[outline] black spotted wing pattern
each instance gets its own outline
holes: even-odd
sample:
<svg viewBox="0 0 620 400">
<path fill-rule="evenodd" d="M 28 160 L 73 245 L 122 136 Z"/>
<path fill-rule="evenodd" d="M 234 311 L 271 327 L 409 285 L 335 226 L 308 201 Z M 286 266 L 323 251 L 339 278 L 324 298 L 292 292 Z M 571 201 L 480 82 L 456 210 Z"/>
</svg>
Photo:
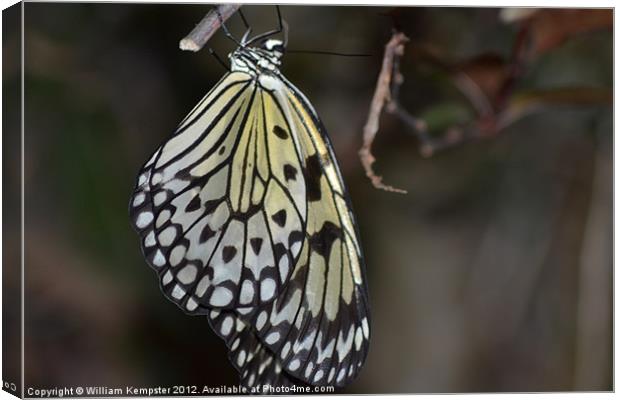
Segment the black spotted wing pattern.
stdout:
<svg viewBox="0 0 620 400">
<path fill-rule="evenodd" d="M 159 148 L 142 168 L 130 205 L 131 220 L 140 237 L 142 249 L 147 261 L 157 273 L 165 295 L 189 314 L 206 315 L 212 327 L 228 346 L 230 360 L 240 373 L 242 384 L 246 386 L 304 383 L 315 385 L 344 386 L 358 375 L 367 354 L 370 333 L 367 292 L 360 246 L 351 207 L 329 140 L 315 111 L 300 91 L 278 73 L 232 72 L 224 77 L 181 123 L 172 137 Z"/>
</svg>

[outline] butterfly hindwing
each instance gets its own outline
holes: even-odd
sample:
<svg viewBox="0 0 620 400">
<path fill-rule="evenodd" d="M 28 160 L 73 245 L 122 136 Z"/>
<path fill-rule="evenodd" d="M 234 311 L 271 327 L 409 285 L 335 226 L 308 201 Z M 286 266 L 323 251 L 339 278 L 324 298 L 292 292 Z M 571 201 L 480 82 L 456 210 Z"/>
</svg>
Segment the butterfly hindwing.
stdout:
<svg viewBox="0 0 620 400">
<path fill-rule="evenodd" d="M 351 212 L 333 154 L 321 131 L 321 125 L 314 113 L 296 93 L 296 89 L 286 87 L 275 93 L 262 92 L 265 111 L 274 121 L 268 121 L 268 126 L 275 125 L 275 121 L 286 120 L 286 128 L 292 133 L 303 162 L 303 177 L 306 188 L 307 222 L 303 245 L 290 281 L 272 304 L 265 303 L 243 313 L 239 318 L 245 323 L 238 337 L 257 337 L 283 368 L 283 372 L 299 380 L 318 385 L 344 385 L 356 376 L 366 356 L 369 336 L 366 290 L 362 277 L 361 254 Z M 235 360 L 234 352 L 238 352 L 238 346 L 231 346 L 231 360 Z"/>
<path fill-rule="evenodd" d="M 307 188 L 308 220 L 306 227 L 306 240 L 289 286 L 269 309 L 270 323 L 261 331 L 260 336 L 275 353 L 280 355 L 285 370 L 296 377 L 313 384 L 343 385 L 350 381 L 357 373 L 366 355 L 369 334 L 366 289 L 362 277 L 361 253 L 359 248 L 357 235 L 339 171 L 328 141 L 318 118 L 307 101 L 292 84 L 285 81 L 286 88 L 271 95 L 272 104 L 285 115 L 300 144 L 304 161 L 304 174 Z"/>
<path fill-rule="evenodd" d="M 235 312 L 215 310 L 208 314 L 209 322 L 214 330 L 225 342 L 229 349 L 229 360 L 241 377 L 241 384 L 247 388 L 254 388 L 261 394 L 269 394 L 270 386 L 274 387 L 284 385 L 303 384 L 303 382 L 296 379 L 282 369 L 281 361 L 258 337 L 254 329 Z"/>
</svg>

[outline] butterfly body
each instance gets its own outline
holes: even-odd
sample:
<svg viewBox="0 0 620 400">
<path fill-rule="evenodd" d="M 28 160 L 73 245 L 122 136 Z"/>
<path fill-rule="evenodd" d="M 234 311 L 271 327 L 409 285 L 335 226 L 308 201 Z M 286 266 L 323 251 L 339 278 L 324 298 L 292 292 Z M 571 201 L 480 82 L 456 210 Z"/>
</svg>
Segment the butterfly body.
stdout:
<svg viewBox="0 0 620 400">
<path fill-rule="evenodd" d="M 160 277 L 161 287 L 166 296 L 189 314 L 207 315 L 211 326 L 226 341 L 231 361 L 239 371 L 244 385 L 284 384 L 298 381 L 318 385 L 345 385 L 357 375 L 366 357 L 369 338 L 368 303 L 361 250 L 350 204 L 329 140 L 316 112 L 304 95 L 283 76 L 279 69 L 284 49 L 282 42 L 271 39 L 258 48 L 243 45 L 230 55 L 231 69 L 180 124 L 174 134 L 153 155 L 142 168 L 130 206 L 132 221 L 141 238 L 144 256 Z"/>
</svg>

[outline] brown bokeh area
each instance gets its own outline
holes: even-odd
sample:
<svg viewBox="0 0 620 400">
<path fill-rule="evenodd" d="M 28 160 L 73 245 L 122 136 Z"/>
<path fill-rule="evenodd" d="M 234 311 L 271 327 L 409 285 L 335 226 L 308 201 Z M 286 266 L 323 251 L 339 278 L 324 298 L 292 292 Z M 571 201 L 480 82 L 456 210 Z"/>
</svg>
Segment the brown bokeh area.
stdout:
<svg viewBox="0 0 620 400">
<path fill-rule="evenodd" d="M 612 108 L 606 96 L 613 83 L 613 40 L 607 15 L 539 14 L 529 18 L 531 51 L 510 89 L 511 106 L 536 105 L 536 111 L 522 117 L 499 132 L 435 152 L 432 157 L 422 157 L 418 138 L 396 116 L 384 113 L 373 151 L 378 160 L 374 169 L 390 184 L 409 191 L 405 195 L 376 190 L 366 178 L 357 153 L 380 66 L 383 47 L 390 37 L 394 19 L 411 40 L 400 67 L 404 78 L 399 101 L 410 113 L 427 120 L 430 134 L 439 137 L 448 127 L 472 120 L 475 111 L 451 79 L 456 70 L 470 75 L 489 97 L 498 97 L 505 74 L 496 67 L 510 58 L 522 24 L 497 8 L 404 8 L 396 11 L 383 7 L 283 6 L 282 12 L 290 27 L 289 49 L 370 54 L 364 58 L 292 52 L 285 55 L 282 72 L 310 98 L 330 134 L 355 210 L 365 256 L 372 315 L 370 352 L 361 375 L 342 393 L 387 393 L 612 390 Z M 208 11 L 208 5 L 25 3 L 25 278 L 25 386 L 232 385 L 239 380 L 227 359 L 224 343 L 214 334 L 204 318 L 186 316 L 160 293 L 157 279 L 141 256 L 138 238 L 129 224 L 128 203 L 139 167 L 225 71 L 208 52 L 180 52 L 178 43 Z M 256 33 L 269 29 L 277 22 L 273 6 L 245 6 L 244 10 Z M 232 50 L 233 44 L 219 32 L 209 44 L 223 57 Z M 237 16 L 229 21 L 230 30 L 240 37 L 244 31 Z M 6 63 L 11 79 L 19 83 L 19 64 Z M 5 171 L 7 179 L 19 180 L 19 171 Z"/>
</svg>

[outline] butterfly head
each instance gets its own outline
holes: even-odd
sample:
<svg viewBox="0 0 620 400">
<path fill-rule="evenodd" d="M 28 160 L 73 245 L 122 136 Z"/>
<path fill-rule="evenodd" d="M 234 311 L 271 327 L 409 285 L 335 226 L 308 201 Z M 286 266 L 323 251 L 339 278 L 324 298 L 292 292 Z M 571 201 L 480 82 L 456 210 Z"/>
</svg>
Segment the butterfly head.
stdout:
<svg viewBox="0 0 620 400">
<path fill-rule="evenodd" d="M 281 59 L 285 51 L 285 46 L 283 41 L 276 39 L 267 39 L 262 41 L 255 47 L 245 45 L 238 48 L 229 55 L 231 62 L 231 70 L 234 71 L 246 72 L 255 75 L 262 73 L 273 73 L 277 72 L 281 64 Z"/>
<path fill-rule="evenodd" d="M 270 53 L 279 59 L 282 57 L 285 51 L 285 46 L 283 41 L 276 39 L 269 39 L 262 42 L 261 48 L 265 51 Z"/>
</svg>

